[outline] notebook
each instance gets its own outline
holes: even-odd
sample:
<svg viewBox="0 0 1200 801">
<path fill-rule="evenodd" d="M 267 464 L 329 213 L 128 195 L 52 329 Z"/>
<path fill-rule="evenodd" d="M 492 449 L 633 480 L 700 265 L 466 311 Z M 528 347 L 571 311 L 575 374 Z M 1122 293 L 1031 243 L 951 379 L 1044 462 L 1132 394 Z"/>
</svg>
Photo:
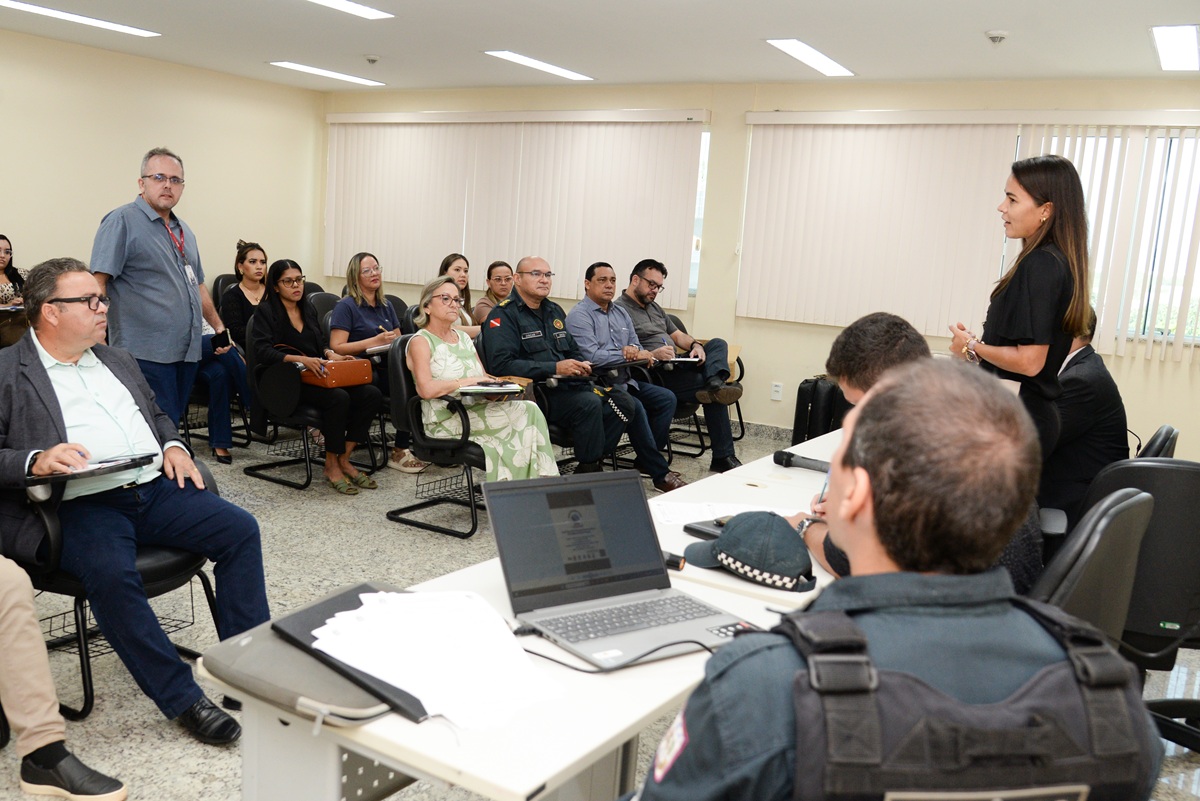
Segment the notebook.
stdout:
<svg viewBox="0 0 1200 801">
<path fill-rule="evenodd" d="M 483 484 L 483 491 L 513 612 L 519 621 L 537 629 L 544 637 L 599 668 L 610 668 L 634 661 L 648 661 L 700 650 L 699 643 L 714 649 L 728 641 L 736 631 L 754 627 L 736 617 L 671 587 L 638 472 L 632 470 Z M 647 627 L 644 617 L 647 611 L 662 621 Z"/>
</svg>

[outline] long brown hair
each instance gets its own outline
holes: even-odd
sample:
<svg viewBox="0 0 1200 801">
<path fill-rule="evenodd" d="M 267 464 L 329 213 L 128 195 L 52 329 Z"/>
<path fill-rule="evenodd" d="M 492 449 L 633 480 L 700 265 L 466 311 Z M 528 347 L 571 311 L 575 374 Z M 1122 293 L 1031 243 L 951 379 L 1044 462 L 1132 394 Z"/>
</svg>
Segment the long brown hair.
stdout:
<svg viewBox="0 0 1200 801">
<path fill-rule="evenodd" d="M 441 263 L 439 269 L 438 276 L 446 276 L 450 267 L 454 262 L 461 259 L 466 263 L 469 269 L 470 264 L 468 259 L 464 255 L 457 253 L 451 253 L 444 258 Z M 470 316 L 469 311 L 471 307 L 471 295 L 469 285 L 460 289 L 460 294 L 464 301 L 463 309 L 468 311 L 467 316 Z"/>
<path fill-rule="evenodd" d="M 1053 203 L 1051 212 L 1045 224 L 1041 225 L 1033 235 L 1023 240 L 1023 247 L 1012 266 L 999 281 L 991 295 L 993 299 L 1008 286 L 1023 260 L 1036 249 L 1046 244 L 1054 244 L 1065 258 L 1074 283 L 1071 301 L 1062 323 L 1063 330 L 1077 337 L 1086 330 L 1090 294 L 1087 217 L 1082 186 L 1078 173 L 1070 161 L 1058 155 L 1043 155 L 1012 163 L 1012 176 L 1037 204 Z"/>
</svg>

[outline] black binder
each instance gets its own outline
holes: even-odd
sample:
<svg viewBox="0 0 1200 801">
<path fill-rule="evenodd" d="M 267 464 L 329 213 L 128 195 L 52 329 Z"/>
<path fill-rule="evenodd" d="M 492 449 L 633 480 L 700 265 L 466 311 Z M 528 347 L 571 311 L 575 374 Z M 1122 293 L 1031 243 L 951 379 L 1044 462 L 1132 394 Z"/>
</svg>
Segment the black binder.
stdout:
<svg viewBox="0 0 1200 801">
<path fill-rule="evenodd" d="M 412 694 L 350 666 L 313 647 L 316 639 L 312 632 L 324 625 L 328 619 L 340 612 L 358 609 L 361 605 L 359 598 L 362 593 L 403 591 L 389 585 L 373 583 L 363 583 L 339 590 L 323 599 L 271 623 L 271 628 L 289 643 L 303 650 L 386 704 L 397 713 L 414 722 L 421 722 L 429 716 L 420 700 Z"/>
</svg>

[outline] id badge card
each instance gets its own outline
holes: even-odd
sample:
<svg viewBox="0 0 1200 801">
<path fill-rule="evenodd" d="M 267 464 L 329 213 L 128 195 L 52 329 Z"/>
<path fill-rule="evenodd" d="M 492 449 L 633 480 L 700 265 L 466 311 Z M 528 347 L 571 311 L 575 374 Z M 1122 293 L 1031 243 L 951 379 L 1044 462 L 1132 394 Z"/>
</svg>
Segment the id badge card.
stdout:
<svg viewBox="0 0 1200 801">
<path fill-rule="evenodd" d="M 194 287 L 199 285 L 194 271 L 191 265 L 185 262 L 183 269 L 184 269 L 186 280 Z"/>
</svg>

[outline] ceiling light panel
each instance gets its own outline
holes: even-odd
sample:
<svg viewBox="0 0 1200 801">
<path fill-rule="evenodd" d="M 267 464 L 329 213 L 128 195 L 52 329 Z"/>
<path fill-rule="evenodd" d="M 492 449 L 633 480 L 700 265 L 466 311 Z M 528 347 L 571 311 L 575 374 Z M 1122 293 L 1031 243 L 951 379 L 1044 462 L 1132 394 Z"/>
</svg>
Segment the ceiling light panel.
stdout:
<svg viewBox="0 0 1200 801">
<path fill-rule="evenodd" d="M 380 82 L 301 64 L 290 62 L 283 61 L 279 62 L 270 62 L 271 65 L 283 68 L 361 85 L 374 87 L 387 85 Z"/>
<path fill-rule="evenodd" d="M 486 54 L 528 67 L 575 81 L 592 81 L 590 77 L 510 51 L 485 51 Z"/>
<path fill-rule="evenodd" d="M 1200 25 L 1182 25 L 1180 26 L 1160 26 L 1151 28 L 1162 71 L 1200 71 Z"/>
<path fill-rule="evenodd" d="M 796 39 L 771 39 L 766 42 L 828 77 L 851 77 L 855 74 L 844 67 L 810 46 Z"/>
<path fill-rule="evenodd" d="M 61 20 L 126 34 L 148 38 L 162 35 L 154 32 L 106 21 L 34 5 L 14 0 L 0 0 L 0 8 L 5 8 L 32 13 Z"/>
<path fill-rule="evenodd" d="M 395 15 L 347 0 L 307 0 L 309 2 L 363 18 L 373 20 L 393 18 Z"/>
</svg>

